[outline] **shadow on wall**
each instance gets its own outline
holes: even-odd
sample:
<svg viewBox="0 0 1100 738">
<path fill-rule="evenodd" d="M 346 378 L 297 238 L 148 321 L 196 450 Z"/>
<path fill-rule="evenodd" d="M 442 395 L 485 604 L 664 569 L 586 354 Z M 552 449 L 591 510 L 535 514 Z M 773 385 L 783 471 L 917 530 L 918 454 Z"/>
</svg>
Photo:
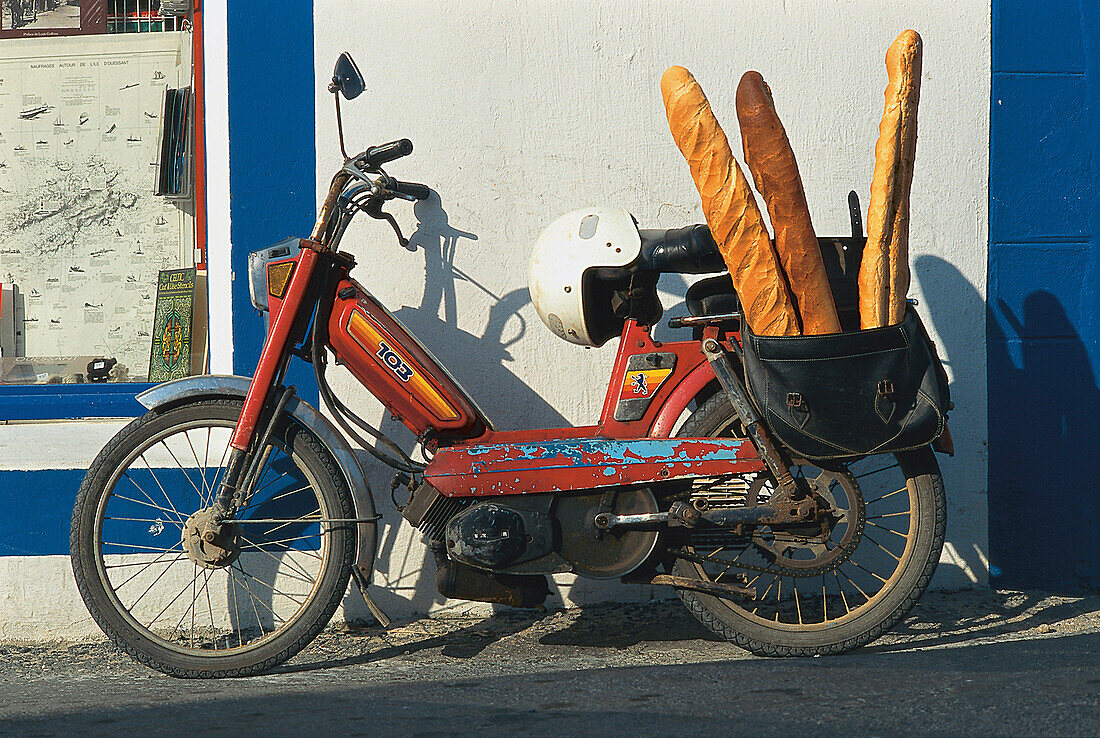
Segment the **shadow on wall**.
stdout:
<svg viewBox="0 0 1100 738">
<path fill-rule="evenodd" d="M 412 251 L 422 250 L 425 258 L 425 288 L 419 306 L 396 309 L 393 314 L 461 383 L 472 387 L 473 400 L 507 407 L 510 418 L 523 418 L 529 427 L 557 427 L 569 424 L 562 415 L 506 367 L 514 358 L 508 349 L 525 335 L 528 326 L 520 311 L 531 301 L 526 287 L 498 295 L 456 266 L 455 255 L 461 246 L 477 246 L 478 235 L 453 227 L 437 193 L 433 191 L 429 199 L 417 202 L 413 210 L 418 222 L 407 247 Z M 385 521 L 379 544 L 378 561 L 382 563 L 378 581 L 384 585 L 375 594 L 382 609 L 395 611 L 411 609 L 421 613 L 444 601 L 434 586 L 435 564 L 420 542 L 421 534 L 404 524 L 399 514 L 389 509 L 384 493 L 378 497 Z M 458 327 L 457 281 L 466 281 L 491 299 L 487 320 L 480 336 Z M 406 449 L 416 441 L 404 425 L 387 418 L 381 428 Z M 388 471 L 364 457 L 365 468 L 376 470 L 375 478 L 388 477 Z M 480 396 L 479 390 L 493 392 L 491 397 Z M 352 616 L 360 615 L 357 604 Z M 347 605 L 359 598 L 353 595 Z"/>
<path fill-rule="evenodd" d="M 987 321 L 990 391 L 990 551 L 992 584 L 1008 587 L 1039 584 L 1050 591 L 1096 590 L 1100 585 L 1100 499 L 1095 490 L 1100 471 L 1100 391 L 1085 347 L 1058 299 L 1048 291 L 1032 291 L 1023 301 L 1022 315 L 1016 315 L 1004 301 L 989 306 Z"/>
<path fill-rule="evenodd" d="M 956 363 L 966 358 L 972 340 L 949 320 L 960 310 L 986 312 L 989 445 L 988 478 L 990 584 L 996 587 L 1042 587 L 1053 592 L 1096 588 L 1100 575 L 1100 535 L 1094 520 L 1100 516 L 1100 499 L 1092 492 L 1100 467 L 1100 394 L 1085 347 L 1058 298 L 1043 289 L 1029 294 L 1022 300 L 1022 316 L 1002 301 L 989 306 L 953 265 L 937 257 L 921 256 L 914 266 L 930 303 L 956 305 L 954 312 L 932 312 L 936 327 L 953 362 L 952 397 L 958 407 L 981 396 L 983 379 Z"/>
<path fill-rule="evenodd" d="M 952 460 L 940 459 L 945 474 L 948 508 L 948 528 L 941 565 L 937 573 L 937 585 L 950 589 L 969 586 L 981 580 L 987 568 L 987 555 L 979 549 L 975 534 L 965 530 L 970 522 L 963 517 L 975 514 L 968 504 L 958 504 L 951 493 L 960 480 L 953 478 L 952 464 L 956 475 L 967 459 L 978 457 L 981 450 L 970 447 L 977 438 L 969 440 L 959 433 L 969 409 L 980 407 L 986 402 L 986 381 L 978 344 L 974 341 L 973 326 L 981 325 L 985 301 L 979 292 L 953 264 L 938 257 L 923 255 L 914 260 L 913 271 L 928 304 L 917 309 L 930 328 L 934 328 L 941 345 L 938 350 L 941 359 L 951 372 L 950 395 L 956 409 L 950 415 L 949 425 L 954 426 L 956 457 Z M 970 489 L 979 490 L 986 487 L 988 481 L 975 474 L 969 482 Z M 952 564 L 958 568 L 957 574 L 943 565 Z M 979 521 L 978 528 L 983 527 L 986 521 Z M 957 530 L 964 529 L 960 540 Z"/>
</svg>

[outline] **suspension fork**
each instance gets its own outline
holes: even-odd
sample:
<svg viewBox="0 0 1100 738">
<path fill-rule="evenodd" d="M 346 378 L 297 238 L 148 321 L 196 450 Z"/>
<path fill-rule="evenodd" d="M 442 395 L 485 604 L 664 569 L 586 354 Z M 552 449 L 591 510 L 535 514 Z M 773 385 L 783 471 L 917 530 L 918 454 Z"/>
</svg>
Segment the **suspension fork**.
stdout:
<svg viewBox="0 0 1100 738">
<path fill-rule="evenodd" d="M 261 415 L 271 396 L 288 355 L 292 330 L 302 310 L 310 308 L 306 303 L 319 255 L 317 251 L 304 244 L 279 311 L 273 318 L 254 376 L 245 399 L 244 405 L 229 444 L 232 449 L 223 480 L 213 505 L 216 519 L 221 519 L 234 507 L 234 500 L 247 486 L 250 477 L 254 476 L 255 463 L 249 464 L 249 448 L 255 454 L 262 453 L 263 448 L 254 444 Z M 277 419 L 279 408 L 284 407 L 293 391 L 292 387 L 280 393 L 279 406 L 275 408 L 263 433 L 264 441 L 268 439 Z"/>
</svg>

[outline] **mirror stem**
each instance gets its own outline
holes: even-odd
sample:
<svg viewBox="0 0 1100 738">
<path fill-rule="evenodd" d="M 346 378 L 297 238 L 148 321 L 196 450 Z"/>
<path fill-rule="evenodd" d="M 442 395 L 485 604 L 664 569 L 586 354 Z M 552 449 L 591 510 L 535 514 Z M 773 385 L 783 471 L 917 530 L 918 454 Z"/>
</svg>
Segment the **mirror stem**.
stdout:
<svg viewBox="0 0 1100 738">
<path fill-rule="evenodd" d="M 336 109 L 336 115 L 338 130 L 339 147 L 342 155 L 346 161 L 348 158 L 345 148 L 344 139 L 342 128 L 342 124 L 341 109 L 339 101 L 339 91 L 334 92 L 334 97 Z"/>
</svg>

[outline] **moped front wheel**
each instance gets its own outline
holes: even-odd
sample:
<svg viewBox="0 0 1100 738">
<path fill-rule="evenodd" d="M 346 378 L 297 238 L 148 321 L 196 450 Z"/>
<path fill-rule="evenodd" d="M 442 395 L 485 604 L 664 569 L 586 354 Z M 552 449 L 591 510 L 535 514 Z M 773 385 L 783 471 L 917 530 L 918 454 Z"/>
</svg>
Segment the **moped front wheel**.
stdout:
<svg viewBox="0 0 1100 738">
<path fill-rule="evenodd" d="M 938 466 L 930 447 L 911 452 L 873 456 L 853 464 L 822 468 L 795 459 L 791 472 L 808 480 L 826 515 L 815 525 L 758 526 L 750 530 L 718 532 L 712 530 L 689 533 L 674 567 L 677 575 L 719 583 L 740 584 L 755 590 L 755 598 L 727 599 L 689 590 L 678 592 L 686 607 L 712 632 L 761 656 L 807 656 L 837 653 L 864 645 L 887 631 L 909 611 L 932 579 L 943 545 L 946 526 L 946 497 Z M 700 484 L 692 494 L 727 505 L 764 504 L 777 487 L 769 474 L 762 473 L 751 479 L 719 480 Z M 739 435 L 740 424 L 726 397 L 717 393 L 691 415 L 678 435 L 696 437 Z"/>
<path fill-rule="evenodd" d="M 306 646 L 328 622 L 346 591 L 352 565 L 354 540 L 354 506 L 345 482 L 326 448 L 304 428 L 286 420 L 277 428 L 248 502 L 215 547 L 202 540 L 201 520 L 215 498 L 229 455 L 229 439 L 242 407 L 240 400 L 220 399 L 191 402 L 165 411 L 153 411 L 129 424 L 107 444 L 92 464 L 78 492 L 71 525 L 71 557 L 78 589 L 93 618 L 115 644 L 139 662 L 177 677 L 239 676 L 259 673 L 286 660 Z"/>
</svg>

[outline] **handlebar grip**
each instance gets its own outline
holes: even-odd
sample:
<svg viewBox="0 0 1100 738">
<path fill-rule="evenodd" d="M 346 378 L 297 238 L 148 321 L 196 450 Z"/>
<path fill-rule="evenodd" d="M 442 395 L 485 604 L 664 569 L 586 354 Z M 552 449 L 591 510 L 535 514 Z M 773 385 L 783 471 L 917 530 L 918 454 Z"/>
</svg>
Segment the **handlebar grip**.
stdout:
<svg viewBox="0 0 1100 738">
<path fill-rule="evenodd" d="M 368 166 L 372 167 L 376 167 L 388 162 L 407 155 L 413 151 L 413 144 L 409 139 L 405 138 L 377 146 L 371 147 L 366 150 L 364 158 Z"/>
<path fill-rule="evenodd" d="M 429 198 L 432 190 L 426 185 L 418 183 L 410 182 L 395 181 L 393 188 L 394 191 L 414 198 L 417 200 L 425 200 Z"/>
</svg>

